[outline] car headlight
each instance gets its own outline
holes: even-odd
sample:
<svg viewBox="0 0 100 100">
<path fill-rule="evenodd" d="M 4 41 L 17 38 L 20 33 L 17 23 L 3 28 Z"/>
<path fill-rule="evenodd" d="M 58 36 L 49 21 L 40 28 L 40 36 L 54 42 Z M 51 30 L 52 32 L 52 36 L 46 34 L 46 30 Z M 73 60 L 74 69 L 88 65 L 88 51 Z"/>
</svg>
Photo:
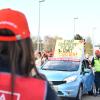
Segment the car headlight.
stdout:
<svg viewBox="0 0 100 100">
<path fill-rule="evenodd" d="M 66 78 L 63 80 L 67 82 L 66 83 L 72 82 L 76 80 L 77 80 L 77 76 L 71 76 Z"/>
</svg>

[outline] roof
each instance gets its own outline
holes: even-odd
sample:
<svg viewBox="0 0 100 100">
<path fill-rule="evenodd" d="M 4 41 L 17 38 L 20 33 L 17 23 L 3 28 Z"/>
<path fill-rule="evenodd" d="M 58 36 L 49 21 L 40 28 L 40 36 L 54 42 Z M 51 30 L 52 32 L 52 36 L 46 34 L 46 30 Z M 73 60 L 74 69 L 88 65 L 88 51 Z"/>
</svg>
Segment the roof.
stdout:
<svg viewBox="0 0 100 100">
<path fill-rule="evenodd" d="M 64 58 L 61 58 L 49 57 L 48 60 L 52 60 L 63 61 L 69 61 L 80 62 L 80 59 L 76 58 L 72 58 L 68 57 Z"/>
</svg>

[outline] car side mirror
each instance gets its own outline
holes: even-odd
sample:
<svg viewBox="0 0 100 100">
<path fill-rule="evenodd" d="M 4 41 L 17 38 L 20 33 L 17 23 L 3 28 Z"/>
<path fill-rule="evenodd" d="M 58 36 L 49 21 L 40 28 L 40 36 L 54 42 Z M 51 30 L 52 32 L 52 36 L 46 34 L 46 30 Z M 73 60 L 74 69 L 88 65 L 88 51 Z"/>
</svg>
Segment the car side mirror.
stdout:
<svg viewBox="0 0 100 100">
<path fill-rule="evenodd" d="M 91 69 L 85 68 L 84 71 L 84 73 L 89 73 Z"/>
</svg>

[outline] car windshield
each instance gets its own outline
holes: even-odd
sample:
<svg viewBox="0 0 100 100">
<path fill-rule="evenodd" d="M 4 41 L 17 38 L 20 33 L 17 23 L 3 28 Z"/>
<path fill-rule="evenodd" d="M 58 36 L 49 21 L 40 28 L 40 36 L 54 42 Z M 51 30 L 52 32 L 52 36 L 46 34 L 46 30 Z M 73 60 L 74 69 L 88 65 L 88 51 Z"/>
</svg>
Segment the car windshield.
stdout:
<svg viewBox="0 0 100 100">
<path fill-rule="evenodd" d="M 51 70 L 64 71 L 77 71 L 79 67 L 79 62 L 71 61 L 56 61 L 52 60 L 54 61 L 47 61 L 42 67 L 43 70 Z"/>
</svg>

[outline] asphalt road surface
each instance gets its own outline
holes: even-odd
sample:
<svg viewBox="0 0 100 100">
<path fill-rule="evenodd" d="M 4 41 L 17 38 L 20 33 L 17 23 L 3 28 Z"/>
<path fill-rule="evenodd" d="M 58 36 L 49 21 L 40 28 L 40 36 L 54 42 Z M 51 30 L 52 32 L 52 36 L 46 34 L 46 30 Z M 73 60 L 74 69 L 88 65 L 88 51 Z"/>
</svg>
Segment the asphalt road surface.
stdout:
<svg viewBox="0 0 100 100">
<path fill-rule="evenodd" d="M 100 100 L 100 95 L 98 96 L 90 96 L 86 94 L 87 95 L 83 95 L 82 98 L 82 100 Z M 64 98 L 62 99 L 61 97 L 61 100 L 73 100 L 75 99 Z"/>
<path fill-rule="evenodd" d="M 84 95 L 82 100 L 100 100 L 100 95 L 98 96 L 94 96 Z"/>
</svg>

